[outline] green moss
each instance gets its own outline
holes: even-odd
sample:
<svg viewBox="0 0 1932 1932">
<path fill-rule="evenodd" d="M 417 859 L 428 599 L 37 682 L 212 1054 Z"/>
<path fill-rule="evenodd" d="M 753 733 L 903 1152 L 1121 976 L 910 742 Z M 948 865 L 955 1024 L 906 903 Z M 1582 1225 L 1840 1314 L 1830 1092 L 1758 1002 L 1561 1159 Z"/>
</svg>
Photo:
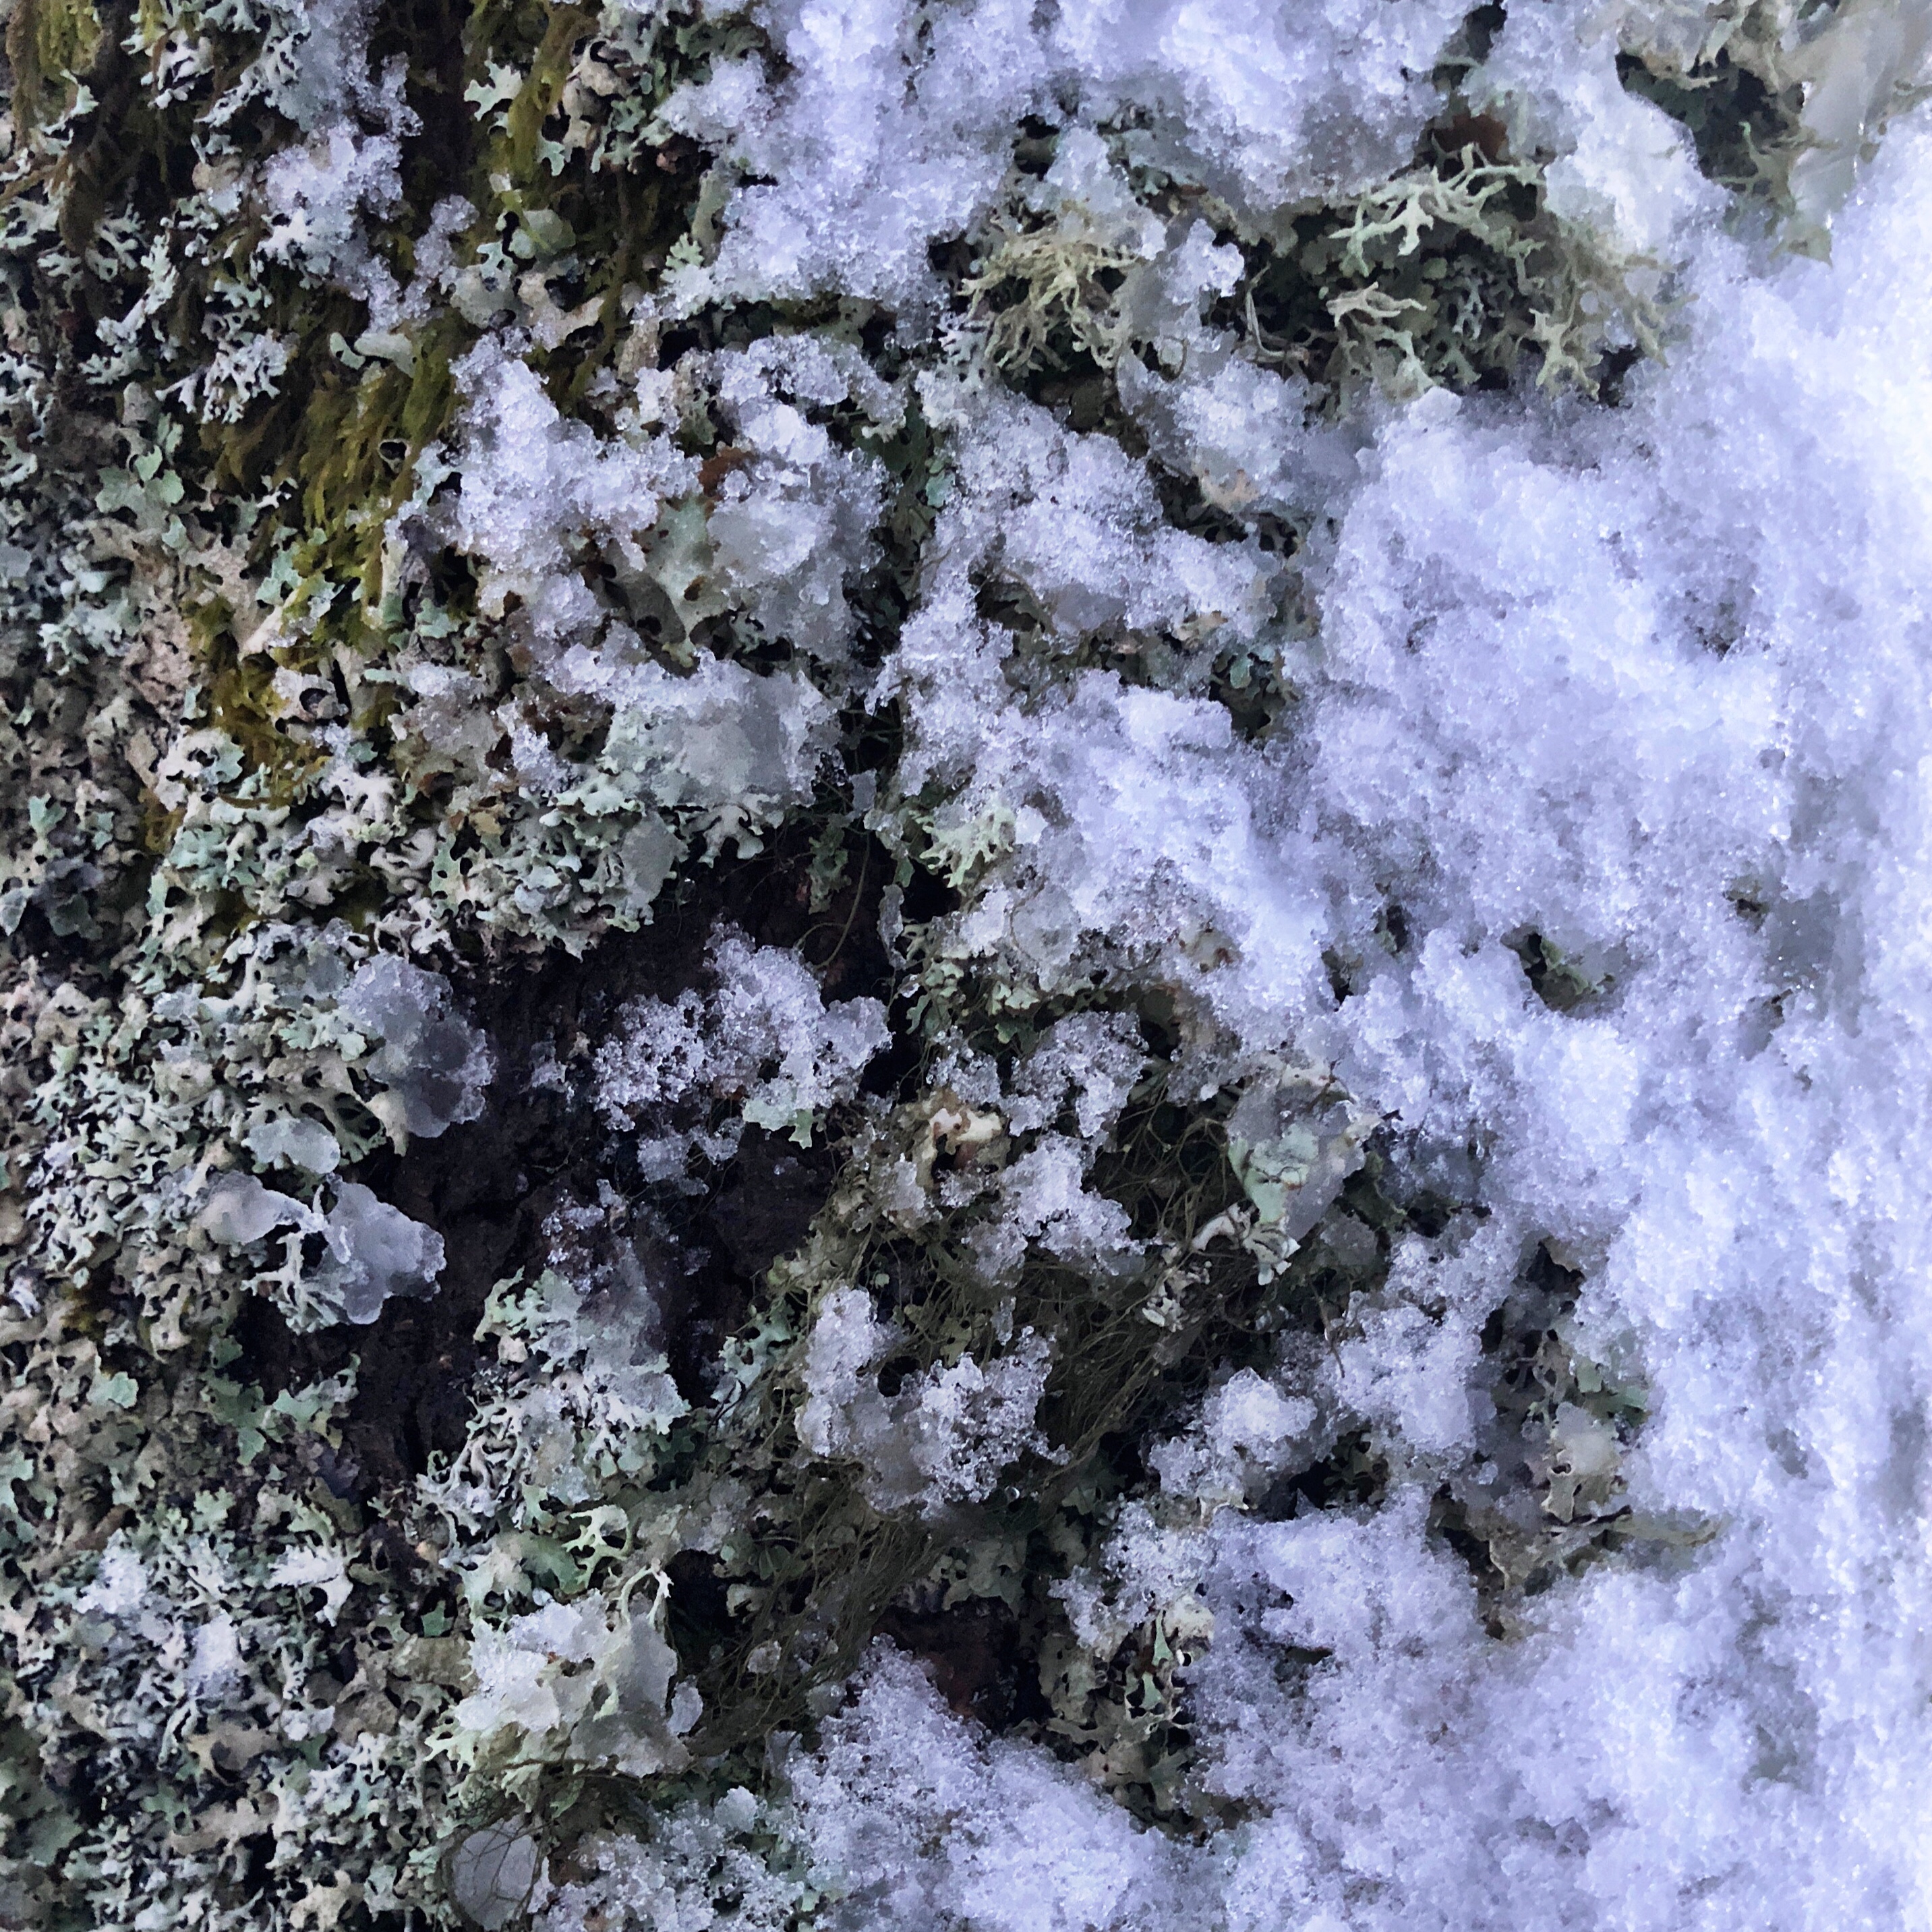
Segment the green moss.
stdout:
<svg viewBox="0 0 1932 1932">
<path fill-rule="evenodd" d="M 574 119 L 566 98 L 574 70 L 593 40 L 598 16 L 580 6 L 545 7 L 478 0 L 466 35 L 466 98 L 474 101 L 488 132 L 470 199 L 484 212 L 467 237 L 472 250 L 500 241 L 518 263 L 542 267 L 549 298 L 573 317 L 592 308 L 593 318 L 532 358 L 560 410 L 577 410 L 600 370 L 608 368 L 626 332 L 625 291 L 654 286 L 674 244 L 688 233 L 698 202 L 705 154 L 690 142 L 666 136 L 632 154 L 611 150 Z M 684 80 L 703 79 L 712 59 L 740 54 L 763 42 L 748 23 L 727 19 L 700 23 L 674 17 L 658 34 L 648 92 L 631 104 L 633 117 L 647 112 Z M 512 84 L 508 101 L 492 106 Z"/>
<path fill-rule="evenodd" d="M 294 740 L 280 727 L 280 706 L 272 686 L 278 662 L 268 652 L 244 653 L 232 633 L 232 608 L 218 597 L 189 613 L 189 628 L 196 644 L 211 722 L 239 747 L 250 768 L 264 779 L 263 799 L 271 807 L 290 803 L 301 793 L 304 778 L 322 762 L 319 753 Z"/>
<path fill-rule="evenodd" d="M 517 186 L 534 182 L 539 162 L 539 142 L 545 122 L 558 106 L 578 46 L 596 23 L 596 10 L 575 4 L 538 8 L 526 4 L 505 5 L 502 0 L 477 0 L 469 37 L 473 58 L 478 53 L 504 59 L 522 70 L 524 78 L 504 116 L 501 135 L 491 149 L 491 162 Z M 541 15 L 542 34 L 525 58 L 518 57 Z"/>
<path fill-rule="evenodd" d="M 360 649 L 374 649 L 400 622 L 400 610 L 384 609 L 384 554 L 387 525 L 416 488 L 416 466 L 426 450 L 448 430 L 457 400 L 450 359 L 468 344 L 470 333 L 458 319 L 445 316 L 429 325 L 416 339 L 409 370 L 373 362 L 356 377 L 333 357 L 317 362 L 318 375 L 280 469 L 296 486 L 302 535 L 295 549 L 296 568 L 303 578 L 316 577 L 349 592 L 331 607 L 324 630 Z"/>
<path fill-rule="evenodd" d="M 15 115 L 28 128 L 58 117 L 74 105 L 80 84 L 91 71 L 102 40 L 102 24 L 90 0 L 20 0 L 6 27 L 5 49 L 14 79 Z"/>
</svg>

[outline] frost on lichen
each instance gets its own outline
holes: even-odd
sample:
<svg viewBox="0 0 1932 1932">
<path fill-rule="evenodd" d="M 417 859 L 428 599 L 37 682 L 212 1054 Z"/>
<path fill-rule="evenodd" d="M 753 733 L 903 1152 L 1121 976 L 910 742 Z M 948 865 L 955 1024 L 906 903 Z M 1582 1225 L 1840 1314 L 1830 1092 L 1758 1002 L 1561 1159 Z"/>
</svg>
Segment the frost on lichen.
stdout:
<svg viewBox="0 0 1932 1932">
<path fill-rule="evenodd" d="M 1337 1768 L 1455 1749 L 1534 1785 L 1541 1663 L 1605 1604 L 1699 1588 L 1706 1545 L 1768 1490 L 1673 1479 L 1712 1346 L 1686 1312 L 1756 1223 L 1671 1123 L 1722 1112 L 1818 1227 L 1858 1196 L 1856 1109 L 1805 1154 L 1776 1138 L 1831 1049 L 1822 1013 L 1892 929 L 1834 910 L 1832 865 L 1780 843 L 1822 821 L 1814 734 L 1912 704 L 1783 698 L 1768 638 L 1865 622 L 1842 584 L 1761 592 L 1732 553 L 1816 536 L 1767 479 L 1726 522 L 1657 452 L 1692 444 L 1750 470 L 1721 424 L 1671 431 L 1664 350 L 1726 396 L 1698 320 L 1772 286 L 1766 242 L 1816 253 L 1885 128 L 1924 90 L 1921 8 L 1520 8 L 1344 0 L 1283 20 L 1248 6 L 490 0 L 0 0 L 0 1924 L 319 1928 L 1018 1924 L 1109 1924 L 1456 1922 L 1366 1820 L 1445 1812 L 1422 1772 L 1389 1805 Z M 1565 1814 L 1510 1787 L 1462 1893 L 1548 1900 L 1632 1798 L 1602 1768 Z M 1785 1780 L 1802 1723 L 1738 1708 L 1760 1776 Z M 1793 1683 L 1774 1605 L 1727 1639 Z M 1687 1900 L 1732 1882 L 1702 1850 L 1681 1856 Z M 1681 1178 L 1695 1238 L 1642 1221 Z M 1812 1480 L 1793 1423 L 1778 1466 Z"/>
</svg>

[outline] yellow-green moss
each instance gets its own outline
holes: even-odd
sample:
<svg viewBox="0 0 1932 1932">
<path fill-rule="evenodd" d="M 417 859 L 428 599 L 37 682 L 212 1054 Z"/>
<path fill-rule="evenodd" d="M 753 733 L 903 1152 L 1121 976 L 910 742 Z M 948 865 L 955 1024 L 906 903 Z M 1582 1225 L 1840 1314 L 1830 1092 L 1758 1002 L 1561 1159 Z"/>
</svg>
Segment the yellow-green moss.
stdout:
<svg viewBox="0 0 1932 1932">
<path fill-rule="evenodd" d="M 5 50 L 14 77 L 14 112 L 30 127 L 56 118 L 75 104 L 79 84 L 91 70 L 101 44 L 103 28 L 90 0 L 20 0 L 6 28 Z"/>
</svg>

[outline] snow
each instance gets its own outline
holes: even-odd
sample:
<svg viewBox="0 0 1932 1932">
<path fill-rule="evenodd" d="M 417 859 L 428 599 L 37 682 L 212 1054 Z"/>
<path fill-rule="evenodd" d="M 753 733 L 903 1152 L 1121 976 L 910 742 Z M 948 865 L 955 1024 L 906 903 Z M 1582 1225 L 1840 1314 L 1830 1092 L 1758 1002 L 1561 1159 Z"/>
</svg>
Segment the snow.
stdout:
<svg viewBox="0 0 1932 1932">
<path fill-rule="evenodd" d="M 360 1183 L 340 1184 L 334 1205 L 320 1226 L 326 1250 L 309 1287 L 322 1304 L 340 1310 L 340 1318 L 359 1324 L 372 1322 L 391 1296 L 420 1297 L 432 1293 L 445 1264 L 445 1247 L 442 1236 L 377 1197 Z"/>
<path fill-rule="evenodd" d="M 449 1010 L 452 989 L 444 977 L 388 955 L 377 955 L 360 965 L 337 1002 L 340 1012 L 372 1040 L 382 1042 L 368 1062 L 368 1069 L 388 1090 L 371 1101 L 371 1110 L 410 1136 L 436 1138 L 454 1124 L 476 1119 L 483 1111 L 484 1094 L 494 1072 L 488 1046 L 476 1028 Z M 298 1129 L 291 1127 L 284 1139 L 289 1152 L 296 1154 Z"/>
<path fill-rule="evenodd" d="M 1453 0 L 1346 0 L 1325 8 L 1298 3 L 1258 20 L 1243 0 L 1110 0 L 1043 15 L 1014 0 L 925 11 L 884 0 L 830 8 L 807 0 L 778 0 L 765 16 L 785 70 L 773 76 L 754 58 L 724 65 L 672 98 L 663 112 L 666 124 L 722 152 L 742 183 L 731 190 L 716 261 L 672 278 L 681 305 L 756 296 L 797 298 L 830 286 L 914 316 L 929 312 L 938 293 L 927 244 L 969 230 L 991 209 L 1004 184 L 1014 132 L 1023 118 L 1078 98 L 1092 119 L 1144 118 L 1150 151 L 1244 209 L 1270 212 L 1295 200 L 1351 191 L 1404 166 L 1436 98 L 1427 76 L 1463 11 Z"/>
<path fill-rule="evenodd" d="M 626 1005 L 618 1031 L 597 1050 L 596 1105 L 608 1126 L 640 1131 L 640 1157 L 647 1178 L 661 1179 L 683 1171 L 694 1152 L 719 1161 L 735 1150 L 746 1124 L 809 1144 L 818 1118 L 835 1103 L 852 1098 L 866 1065 L 890 1042 L 883 1006 L 868 997 L 825 1004 L 812 970 L 794 954 L 779 946 L 754 947 L 741 933 L 726 930 L 715 941 L 708 963 L 716 985 L 707 995 L 689 990 L 672 1000 L 650 996 Z M 722 1102 L 734 1111 L 714 1125 L 711 1110 Z"/>
<path fill-rule="evenodd" d="M 188 1687 L 196 1696 L 218 1697 L 239 1678 L 244 1661 L 238 1631 L 232 1616 L 220 1612 L 196 1630 L 185 1673 Z"/>
<path fill-rule="evenodd" d="M 587 588 L 566 566 L 585 542 L 623 540 L 650 527 L 658 513 L 660 496 L 691 487 L 698 468 L 659 436 L 638 446 L 601 441 L 587 424 L 563 420 L 530 366 L 487 335 L 452 370 L 470 402 L 455 524 L 457 540 L 485 565 L 480 593 L 485 610 L 500 614 L 512 596 L 520 598 L 542 632 L 556 634 L 584 624 L 596 610 Z"/>
<path fill-rule="evenodd" d="M 853 1924 L 974 1925 L 1000 1932 L 1069 1932 L 1075 1927 L 1178 1924 L 1188 1910 L 1184 1855 L 1157 1835 L 1136 1832 L 1125 1814 L 1040 1754 L 1012 1744 L 986 1741 L 950 1716 L 911 1660 L 882 1649 L 860 1680 L 850 1708 L 828 1721 L 822 1751 L 794 1768 L 793 1780 L 814 1853 L 849 1886 Z"/>
<path fill-rule="evenodd" d="M 402 140 L 419 131 L 421 124 L 404 99 L 404 62 L 394 58 L 372 77 L 367 49 L 373 10 L 367 0 L 311 0 L 302 8 L 281 9 L 271 56 L 257 71 L 256 82 L 267 104 L 292 122 L 308 139 L 272 156 L 262 170 L 261 185 L 268 219 L 260 250 L 262 260 L 296 263 L 316 280 L 332 281 L 368 304 L 372 332 L 392 329 L 400 311 L 395 278 L 370 248 L 367 230 L 394 216 L 402 202 Z"/>
<path fill-rule="evenodd" d="M 1004 1468 L 1028 1450 L 1044 1452 L 1048 1446 L 1033 1427 L 1051 1360 L 1051 1346 L 1028 1329 L 989 1367 L 964 1352 L 951 1367 L 936 1365 L 904 1382 L 890 1399 L 881 1392 L 875 1370 L 903 1337 L 873 1317 L 867 1294 L 844 1288 L 827 1297 L 807 1341 L 803 1378 L 808 1397 L 796 1422 L 800 1442 L 816 1456 L 850 1458 L 862 1465 L 865 1491 L 876 1508 L 890 1511 L 916 1503 L 927 1516 L 940 1518 L 951 1504 L 986 1500 Z"/>
</svg>

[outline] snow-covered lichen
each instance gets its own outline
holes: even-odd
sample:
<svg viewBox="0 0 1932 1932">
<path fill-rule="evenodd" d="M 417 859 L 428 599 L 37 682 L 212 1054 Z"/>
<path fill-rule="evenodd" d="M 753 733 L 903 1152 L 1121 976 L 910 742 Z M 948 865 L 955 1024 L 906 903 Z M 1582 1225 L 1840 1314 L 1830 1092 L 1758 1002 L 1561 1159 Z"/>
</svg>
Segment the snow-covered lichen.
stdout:
<svg viewBox="0 0 1932 1932">
<path fill-rule="evenodd" d="M 638 0 L 376 7 L 358 0 L 10 0 L 0 182 L 0 1922 L 41 1926 L 632 1928 L 1906 1925 L 1924 1919 L 1924 1565 L 1923 640 L 1926 11 L 1915 2 L 1512 6 Z"/>
</svg>

